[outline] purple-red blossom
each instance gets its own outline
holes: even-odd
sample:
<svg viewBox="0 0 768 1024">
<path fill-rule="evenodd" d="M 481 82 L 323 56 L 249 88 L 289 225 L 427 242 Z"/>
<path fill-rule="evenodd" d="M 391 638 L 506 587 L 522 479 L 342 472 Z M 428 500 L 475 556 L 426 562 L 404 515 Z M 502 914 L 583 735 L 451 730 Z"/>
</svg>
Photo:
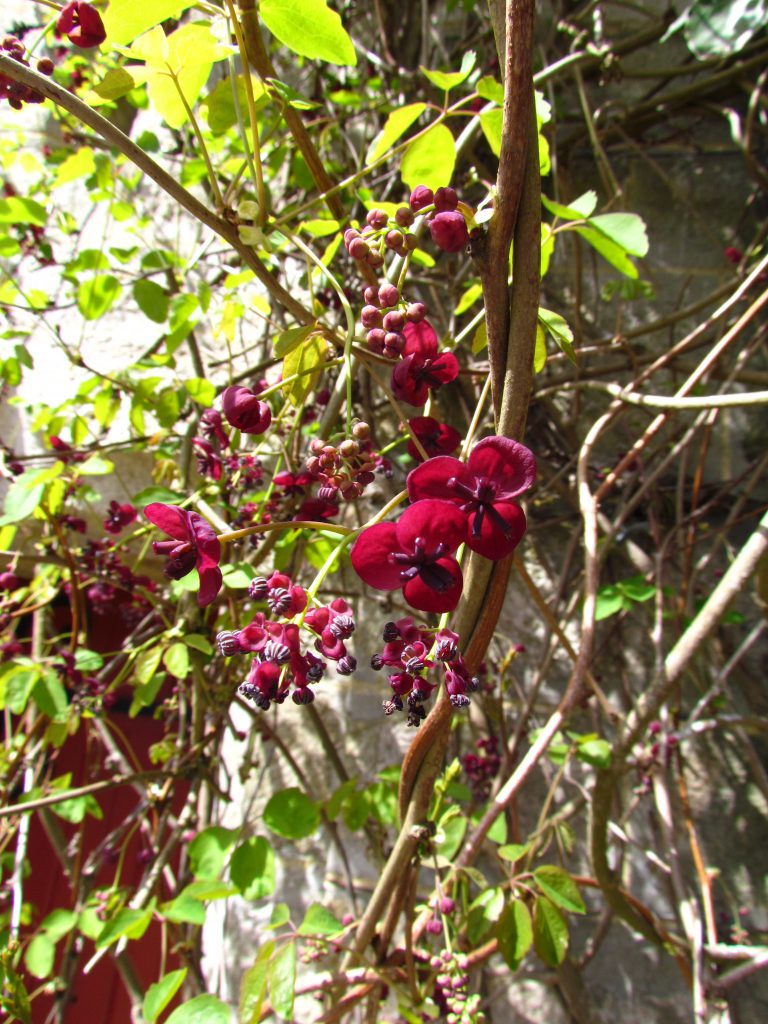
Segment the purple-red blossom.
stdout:
<svg viewBox="0 0 768 1024">
<path fill-rule="evenodd" d="M 444 612 L 454 610 L 461 596 L 463 584 L 461 569 L 453 554 L 466 538 L 466 521 L 461 510 L 450 502 L 431 499 L 417 502 L 405 510 L 397 523 L 380 523 L 363 530 L 351 549 L 350 555 L 353 566 L 363 581 L 376 589 L 391 590 L 402 588 L 405 600 L 415 609 L 430 612 Z"/>
<path fill-rule="evenodd" d="M 226 388 L 222 396 L 222 411 L 229 424 L 243 433 L 256 435 L 264 433 L 270 425 L 272 417 L 271 410 L 267 403 L 259 399 L 254 392 L 243 386 L 233 385 Z"/>
<path fill-rule="evenodd" d="M 75 45 L 81 48 L 91 48 L 99 46 L 106 38 L 106 32 L 100 15 L 96 8 L 83 0 L 73 0 L 62 9 L 56 25 L 56 33 L 60 36 L 65 36 Z"/>
<path fill-rule="evenodd" d="M 137 519 L 137 510 L 130 504 L 120 504 L 116 500 L 112 500 L 108 506 L 107 517 L 103 524 L 105 530 L 110 533 L 117 534 Z"/>
<path fill-rule="evenodd" d="M 407 322 L 403 331 L 406 341 L 403 350 L 403 359 L 392 369 L 391 388 L 396 398 L 416 407 L 421 407 L 426 403 L 430 390 L 436 390 L 441 386 L 456 379 L 459 371 L 458 361 L 452 352 L 444 351 L 438 355 L 438 341 L 436 333 L 427 319 L 417 323 Z"/>
<path fill-rule="evenodd" d="M 461 438 L 459 431 L 449 425 L 441 423 L 432 417 L 416 417 L 409 419 L 408 424 L 411 432 L 418 440 L 429 458 L 439 455 L 451 455 L 460 444 Z M 408 454 L 418 462 L 424 462 L 423 457 L 413 440 L 409 440 L 407 446 Z"/>
<path fill-rule="evenodd" d="M 536 463 L 532 452 L 519 442 L 499 436 L 482 439 L 474 448 L 466 464 L 449 456 L 440 456 L 430 459 L 411 471 L 407 479 L 408 495 L 413 502 L 440 497 L 453 503 L 467 516 L 468 528 L 467 544 L 471 549 L 492 560 L 498 560 L 511 553 L 521 540 L 526 528 L 525 515 L 515 500 L 532 486 L 536 477 Z"/>
<path fill-rule="evenodd" d="M 433 240 L 438 247 L 445 252 L 454 253 L 461 251 L 469 242 L 469 234 L 464 216 L 456 210 L 447 210 L 435 215 L 429 222 L 429 229 Z"/>
<path fill-rule="evenodd" d="M 166 555 L 168 560 L 163 571 L 168 578 L 178 580 L 196 568 L 200 579 L 198 602 L 201 607 L 205 607 L 215 599 L 222 585 L 222 575 L 219 565 L 221 554 L 220 544 L 216 533 L 207 521 L 197 513 L 174 506 L 156 502 L 145 507 L 143 514 L 173 540 L 153 542 L 153 549 L 156 554 Z"/>
</svg>

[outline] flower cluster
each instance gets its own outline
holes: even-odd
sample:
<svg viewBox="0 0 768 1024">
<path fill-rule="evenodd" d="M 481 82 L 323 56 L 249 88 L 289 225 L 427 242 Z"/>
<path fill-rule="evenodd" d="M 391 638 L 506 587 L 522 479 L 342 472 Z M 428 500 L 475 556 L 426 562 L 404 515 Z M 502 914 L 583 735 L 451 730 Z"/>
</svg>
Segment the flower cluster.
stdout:
<svg viewBox="0 0 768 1024">
<path fill-rule="evenodd" d="M 316 495 L 323 501 L 336 502 L 340 497 L 346 500 L 354 500 L 360 497 L 368 485 L 374 482 L 376 469 L 383 467 L 384 460 L 374 451 L 370 437 L 370 428 L 366 422 L 357 422 L 352 429 L 353 437 L 345 439 L 337 445 L 329 444 L 317 437 L 310 442 L 310 455 L 306 462 L 307 471 L 321 484 Z"/>
<path fill-rule="evenodd" d="M 377 589 L 388 590 L 403 589 L 404 600 L 419 611 L 445 612 L 453 610 L 460 600 L 463 584 L 461 569 L 453 554 L 462 543 L 491 560 L 501 559 L 512 552 L 523 536 L 526 525 L 525 515 L 515 500 L 534 483 L 536 472 L 534 455 L 524 445 L 503 437 L 489 437 L 476 444 L 466 464 L 451 456 L 435 456 L 413 469 L 407 479 L 408 496 L 412 503 L 396 523 L 380 523 L 363 530 L 350 551 L 352 564 L 363 581 Z"/>
<path fill-rule="evenodd" d="M 490 794 L 492 780 L 498 773 L 502 761 L 498 753 L 498 744 L 494 735 L 477 740 L 476 745 L 477 753 L 465 753 L 460 759 L 462 768 L 467 777 L 475 801 L 482 802 L 487 799 Z"/>
<path fill-rule="evenodd" d="M 304 616 L 304 623 L 314 635 L 314 646 L 321 656 L 302 648 L 300 626 L 290 621 L 282 621 L 303 611 L 307 603 L 307 593 L 284 575 L 276 572 L 269 579 L 258 578 L 252 582 L 249 593 L 255 599 L 265 601 L 274 619 L 268 619 L 262 611 L 256 613 L 250 623 L 241 630 L 220 632 L 216 638 L 221 655 L 229 657 L 243 653 L 255 654 L 247 679 L 238 689 L 241 694 L 266 711 L 273 702 L 282 704 L 290 692 L 294 702 L 300 705 L 311 703 L 315 695 L 310 685 L 319 682 L 326 670 L 328 661 L 335 661 L 338 673 L 349 676 L 356 668 L 356 661 L 348 652 L 344 642 L 353 634 L 355 625 L 351 607 L 342 599 L 335 599 L 331 604 L 310 609 Z"/>
<path fill-rule="evenodd" d="M 435 633 L 417 626 L 411 617 L 407 616 L 396 621 L 386 622 L 383 631 L 384 648 L 371 657 L 371 666 L 376 670 L 389 667 L 395 671 L 389 675 L 389 683 L 394 695 L 383 704 L 386 715 L 403 709 L 405 698 L 408 708 L 408 725 L 418 725 L 425 716 L 424 704 L 431 696 L 438 684 L 427 677 L 438 663 L 444 670 L 444 682 L 452 704 L 456 708 L 466 707 L 469 703 L 468 693 L 477 690 L 478 680 L 471 675 L 458 649 L 459 637 L 455 632 L 445 629 Z"/>
<path fill-rule="evenodd" d="M 45 96 L 38 90 L 18 82 L 4 74 L 0 73 L 0 100 L 6 99 L 10 106 L 17 110 L 21 110 L 24 103 L 40 104 L 45 101 Z M 0 44 L 0 48 L 8 56 L 29 68 L 29 63 L 25 58 L 25 46 L 15 35 L 6 35 Z M 38 60 L 36 65 L 37 71 L 49 77 L 53 73 L 54 65 L 50 58 L 45 57 Z"/>
<path fill-rule="evenodd" d="M 106 518 L 103 525 L 105 530 L 112 534 L 118 534 L 126 527 L 136 521 L 138 514 L 134 506 L 128 503 L 122 504 L 113 499 L 109 505 Z"/>
</svg>

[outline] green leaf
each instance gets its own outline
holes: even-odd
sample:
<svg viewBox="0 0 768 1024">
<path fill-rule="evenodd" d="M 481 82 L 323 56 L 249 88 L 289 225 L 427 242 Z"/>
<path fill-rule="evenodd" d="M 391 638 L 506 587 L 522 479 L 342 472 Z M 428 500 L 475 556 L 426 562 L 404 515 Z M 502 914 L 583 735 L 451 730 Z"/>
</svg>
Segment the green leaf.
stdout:
<svg viewBox="0 0 768 1024">
<path fill-rule="evenodd" d="M 293 1015 L 296 967 L 296 946 L 294 942 L 290 942 L 282 947 L 274 956 L 270 962 L 268 976 L 270 999 L 275 1012 L 286 1021 L 293 1021 Z"/>
<path fill-rule="evenodd" d="M 576 752 L 576 758 L 597 768 L 606 768 L 611 764 L 612 752 L 610 744 L 605 739 L 595 738 L 579 742 Z"/>
<path fill-rule="evenodd" d="M 475 283 L 466 289 L 454 310 L 454 314 L 458 316 L 465 312 L 473 306 L 478 299 L 482 297 L 482 285 L 479 283 Z"/>
<path fill-rule="evenodd" d="M 509 844 L 498 847 L 497 854 L 503 859 L 514 863 L 520 860 L 529 850 L 531 844 Z"/>
<path fill-rule="evenodd" d="M 623 249 L 600 231 L 591 227 L 575 227 L 574 230 L 580 235 L 610 264 L 626 276 L 635 279 L 639 276 L 637 269 Z"/>
<path fill-rule="evenodd" d="M 83 476 L 88 475 L 110 475 L 114 470 L 114 465 L 110 460 L 98 455 L 91 455 L 83 462 L 78 467 L 78 473 Z"/>
<path fill-rule="evenodd" d="M 476 945 L 486 934 L 494 923 L 498 921 L 504 907 L 504 891 L 498 887 L 489 887 L 476 898 L 470 906 L 467 925 L 467 932 L 470 943 Z"/>
<path fill-rule="evenodd" d="M 163 663 L 170 674 L 178 679 L 184 679 L 189 674 L 190 668 L 189 652 L 187 647 L 182 641 L 177 641 L 167 648 L 163 654 Z"/>
<path fill-rule="evenodd" d="M 46 934 L 38 934 L 32 940 L 26 950 L 24 958 L 25 965 L 31 974 L 38 979 L 43 979 L 49 977 L 53 971 L 55 956 L 55 944 Z"/>
<path fill-rule="evenodd" d="M 645 224 L 638 215 L 631 213 L 609 213 L 590 217 L 589 225 L 595 228 L 630 255 L 642 257 L 648 253 L 649 245 Z"/>
<path fill-rule="evenodd" d="M 306 396 L 314 387 L 318 380 L 320 371 L 326 362 L 327 346 L 325 339 L 318 335 L 310 336 L 299 346 L 288 353 L 283 362 L 283 379 L 298 374 L 297 378 L 285 386 L 284 393 L 288 401 L 293 405 L 297 407 L 302 404 Z"/>
<path fill-rule="evenodd" d="M 65 720 L 68 708 L 67 691 L 56 672 L 52 670 L 45 670 L 35 684 L 32 693 L 33 698 L 41 712 L 52 719 Z"/>
<path fill-rule="evenodd" d="M 274 833 L 288 839 L 300 839 L 311 835 L 319 825 L 320 815 L 318 806 L 298 788 L 290 787 L 277 792 L 270 799 L 264 809 L 263 816 L 264 824 Z"/>
<path fill-rule="evenodd" d="M 0 676 L 0 709 L 6 708 L 14 714 L 19 715 L 25 710 L 28 700 L 34 688 L 42 673 L 41 667 L 36 665 L 32 666 L 14 664 Z"/>
<path fill-rule="evenodd" d="M 237 894 L 236 886 L 214 879 L 204 879 L 188 884 L 179 895 L 184 897 L 202 902 L 227 898 Z"/>
<path fill-rule="evenodd" d="M 366 163 L 371 164 L 388 151 L 393 145 L 408 129 L 426 109 L 426 103 L 419 102 L 398 108 L 389 114 L 382 129 L 373 140 L 366 155 Z"/>
<path fill-rule="evenodd" d="M 277 358 L 283 358 L 291 352 L 298 348 L 312 333 L 316 328 L 315 324 L 305 326 L 290 328 L 278 334 L 273 343 L 273 349 L 274 353 Z"/>
<path fill-rule="evenodd" d="M 239 1024 L 258 1024 L 261 1009 L 266 993 L 269 962 L 275 947 L 274 942 L 270 940 L 260 948 L 253 966 L 245 973 L 241 982 L 239 1004 Z"/>
<path fill-rule="evenodd" d="M 223 567 L 222 571 L 223 583 L 226 587 L 233 589 L 247 589 L 258 572 L 251 566 L 246 563 L 231 563 Z"/>
<path fill-rule="evenodd" d="M 534 948 L 541 959 L 550 967 L 557 967 L 564 961 L 568 947 L 568 930 L 567 923 L 558 909 L 545 897 L 538 897 L 535 903 L 533 929 L 534 927 Z"/>
<path fill-rule="evenodd" d="M 36 226 L 45 226 L 47 218 L 46 210 L 42 205 L 32 199 L 15 196 L 0 200 L 0 223 L 21 224 L 30 224 Z"/>
<path fill-rule="evenodd" d="M 55 942 L 71 931 L 77 925 L 78 915 L 73 911 L 62 908 L 59 908 L 48 914 L 41 924 L 41 929 Z"/>
<path fill-rule="evenodd" d="M 343 26 L 339 15 L 327 6 L 326 0 L 261 0 L 259 7 L 259 16 L 271 33 L 291 51 L 302 56 L 341 66 L 356 66 L 357 59 L 352 41 Z"/>
<path fill-rule="evenodd" d="M 103 274 L 98 274 L 79 285 L 76 295 L 77 307 L 85 320 L 94 320 L 98 319 L 111 309 L 119 297 L 122 291 L 122 287 L 118 279 L 111 275 Z"/>
<path fill-rule="evenodd" d="M 230 864 L 230 877 L 244 898 L 253 901 L 265 898 L 274 892 L 275 884 L 275 867 L 273 850 L 267 839 L 259 835 L 248 839 L 236 848 Z"/>
<path fill-rule="evenodd" d="M 295 109 L 302 110 L 309 110 L 318 107 L 318 103 L 308 100 L 295 90 L 285 83 L 275 78 L 267 78 L 267 82 L 277 94 L 280 99 L 287 105 Z"/>
<path fill-rule="evenodd" d="M 209 880 L 218 879 L 224 866 L 229 851 L 236 841 L 238 833 L 234 830 L 218 826 L 211 826 L 198 834 L 190 843 L 187 850 L 190 863 L 190 867 L 195 878 Z"/>
<path fill-rule="evenodd" d="M 169 309 L 169 297 L 166 291 L 155 282 L 147 279 L 141 279 L 136 281 L 133 287 L 133 296 L 141 311 L 151 320 L 156 323 L 164 323 L 167 318 Z"/>
<path fill-rule="evenodd" d="M 567 221 L 576 220 L 582 220 L 590 217 L 597 204 L 597 193 L 591 189 L 567 205 L 559 204 L 542 194 L 541 201 L 545 208 L 556 216 Z"/>
<path fill-rule="evenodd" d="M 536 334 L 533 367 L 536 374 L 540 373 L 546 365 L 547 358 L 546 337 L 546 333 L 539 322 L 536 328 Z"/>
<path fill-rule="evenodd" d="M 129 43 L 148 30 L 168 19 L 177 17 L 181 12 L 194 4 L 195 0 L 155 0 L 151 3 L 138 3 L 134 0 L 110 0 L 106 10 L 102 15 L 109 45 L 123 45 Z"/>
<path fill-rule="evenodd" d="M 434 840 L 437 844 L 438 838 L 442 832 L 442 842 L 438 847 L 439 854 L 448 861 L 452 860 L 459 848 L 466 832 L 468 821 L 460 815 L 455 815 L 446 820 L 441 822 Z"/>
<path fill-rule="evenodd" d="M 139 651 L 134 662 L 134 669 L 133 673 L 134 677 L 139 683 L 144 684 L 148 683 L 154 676 L 159 666 L 163 656 L 164 649 L 160 644 Z"/>
<path fill-rule="evenodd" d="M 88 147 L 81 147 L 65 159 L 59 166 L 57 171 L 56 180 L 53 186 L 55 188 L 75 180 L 88 177 L 95 172 L 96 166 L 93 148 Z"/>
<path fill-rule="evenodd" d="M 182 641 L 188 646 L 196 650 L 205 655 L 213 655 L 214 649 L 206 637 L 200 634 L 186 634 Z"/>
<path fill-rule="evenodd" d="M 184 497 L 166 487 L 158 486 L 150 486 L 136 493 L 132 498 L 133 503 L 138 506 L 143 507 L 154 502 L 158 502 L 168 504 L 178 504 Z"/>
<path fill-rule="evenodd" d="M 206 994 L 195 997 L 176 1009 L 166 1020 L 164 1024 L 231 1024 L 231 1013 L 228 1005 L 214 995 Z"/>
<path fill-rule="evenodd" d="M 540 889 L 556 905 L 570 912 L 582 914 L 587 911 L 577 885 L 569 874 L 561 868 L 555 865 L 545 865 L 536 869 L 533 874 Z"/>
<path fill-rule="evenodd" d="M 488 342 L 487 333 L 487 324 L 485 318 L 483 318 L 478 326 L 473 338 L 471 348 L 473 354 L 477 354 L 487 347 Z"/>
<path fill-rule="evenodd" d="M 645 602 L 655 597 L 656 591 L 655 585 L 646 581 L 643 576 L 636 576 L 622 581 L 618 581 L 616 585 L 617 589 L 627 598 L 631 601 L 641 602 Z"/>
<path fill-rule="evenodd" d="M 477 93 L 483 98 L 489 101 L 494 102 L 500 106 L 503 106 L 504 93 L 503 86 L 492 76 L 482 76 L 478 82 L 476 88 Z"/>
<path fill-rule="evenodd" d="M 595 608 L 595 620 L 600 621 L 617 613 L 625 608 L 625 598 L 615 585 L 610 584 L 600 587 L 596 595 Z"/>
<path fill-rule="evenodd" d="M 31 516 L 40 503 L 45 489 L 45 483 L 33 483 L 30 478 L 34 475 L 28 472 L 16 478 L 9 487 L 5 497 L 4 514 L 0 519 L 0 526 L 18 522 Z"/>
<path fill-rule="evenodd" d="M 575 365 L 577 361 L 573 346 L 573 332 L 562 316 L 540 306 L 538 316 L 539 322 L 546 331 L 555 341 L 560 348 Z"/>
<path fill-rule="evenodd" d="M 308 909 L 302 922 L 297 929 L 297 933 L 304 936 L 319 935 L 328 936 L 337 935 L 344 930 L 344 926 L 332 913 L 319 903 L 312 903 Z"/>
<path fill-rule="evenodd" d="M 503 118 L 503 112 L 501 108 L 494 108 L 496 109 L 486 110 L 480 114 L 480 122 L 481 128 L 488 144 L 495 156 L 499 157 L 501 149 L 502 130 Z"/>
<path fill-rule="evenodd" d="M 187 968 L 182 968 L 165 975 L 157 982 L 150 985 L 144 997 L 142 1009 L 146 1024 L 153 1024 L 168 1005 L 182 984 L 187 974 Z"/>
<path fill-rule="evenodd" d="M 136 83 L 130 73 L 123 68 L 115 68 L 108 71 L 102 80 L 92 90 L 102 99 L 108 101 L 119 99 L 133 89 Z M 132 6 L 136 8 L 136 3 Z"/>
<path fill-rule="evenodd" d="M 93 795 L 89 794 L 84 796 L 77 797 L 61 801 L 52 806 L 53 812 L 63 819 L 73 824 L 80 824 L 88 814 L 100 821 L 103 817 L 103 813 L 97 801 Z"/>
<path fill-rule="evenodd" d="M 135 940 L 142 937 L 151 922 L 154 911 L 154 905 L 143 910 L 124 908 L 118 911 L 114 917 L 104 925 L 96 940 L 95 944 L 97 949 L 105 948 L 123 937 Z"/>
<path fill-rule="evenodd" d="M 438 88 L 446 92 L 465 81 L 476 64 L 476 53 L 470 50 L 465 52 L 459 72 L 446 72 L 429 70 L 420 65 L 420 70 L 428 80 Z"/>
<path fill-rule="evenodd" d="M 454 169 L 456 156 L 453 135 L 444 124 L 438 124 L 409 145 L 403 156 L 400 171 L 402 179 L 411 190 L 421 183 L 433 189 L 449 185 Z"/>
<path fill-rule="evenodd" d="M 742 50 L 753 35 L 765 27 L 768 20 L 768 6 L 764 0 L 696 0 L 680 16 L 667 32 L 666 38 L 675 30 L 682 25 L 685 41 L 692 54 L 701 61 L 711 57 L 727 57 Z"/>
<path fill-rule="evenodd" d="M 516 971 L 533 943 L 533 929 L 530 914 L 526 905 L 520 900 L 514 900 L 506 905 L 499 918 L 496 929 L 496 934 L 499 952 L 511 970 Z"/>
<path fill-rule="evenodd" d="M 170 901 L 163 903 L 158 909 L 164 919 L 176 923 L 184 923 L 201 926 L 205 923 L 206 909 L 203 903 L 182 893 Z"/>
</svg>

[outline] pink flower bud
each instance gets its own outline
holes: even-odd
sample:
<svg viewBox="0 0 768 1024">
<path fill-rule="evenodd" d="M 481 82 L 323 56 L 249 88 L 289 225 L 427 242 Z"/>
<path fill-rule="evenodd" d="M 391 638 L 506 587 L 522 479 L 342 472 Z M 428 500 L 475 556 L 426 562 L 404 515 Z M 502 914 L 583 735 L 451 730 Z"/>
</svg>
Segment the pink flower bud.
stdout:
<svg viewBox="0 0 768 1024">
<path fill-rule="evenodd" d="M 434 199 L 434 194 L 431 189 L 423 185 L 418 185 L 412 192 L 409 199 L 409 205 L 411 210 L 415 213 L 432 204 Z"/>
<path fill-rule="evenodd" d="M 262 434 L 270 426 L 272 415 L 269 406 L 246 387 L 234 385 L 225 389 L 222 398 L 222 411 L 229 424 L 243 433 L 252 434 Z"/>
<path fill-rule="evenodd" d="M 437 214 L 429 223 L 429 227 L 432 238 L 436 245 L 443 251 L 453 253 L 461 251 L 469 242 L 469 236 L 465 220 L 462 214 L 456 211 L 448 211 Z"/>
</svg>

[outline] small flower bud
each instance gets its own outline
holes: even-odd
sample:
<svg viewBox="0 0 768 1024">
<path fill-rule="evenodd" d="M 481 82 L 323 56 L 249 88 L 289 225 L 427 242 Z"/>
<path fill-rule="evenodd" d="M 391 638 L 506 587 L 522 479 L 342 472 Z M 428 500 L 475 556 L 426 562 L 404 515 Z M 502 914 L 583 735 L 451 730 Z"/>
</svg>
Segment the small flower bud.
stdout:
<svg viewBox="0 0 768 1024">
<path fill-rule="evenodd" d="M 339 445 L 338 452 L 345 458 L 350 458 L 358 454 L 359 454 L 360 448 L 359 443 L 353 439 L 347 439 Z"/>
<path fill-rule="evenodd" d="M 367 332 L 366 341 L 369 349 L 377 354 L 382 354 L 384 349 L 386 333 L 382 328 L 375 328 Z"/>
<path fill-rule="evenodd" d="M 392 251 L 398 252 L 404 248 L 405 244 L 405 240 L 404 235 L 399 231 L 394 229 L 389 231 L 385 237 L 385 245 Z"/>
<path fill-rule="evenodd" d="M 389 307 L 393 307 L 397 305 L 400 299 L 400 294 L 396 286 L 389 282 L 384 282 L 378 290 L 378 297 L 380 305 L 385 308 Z"/>
<path fill-rule="evenodd" d="M 412 303 L 407 306 L 405 315 L 408 322 L 415 323 L 421 322 L 426 316 L 426 308 L 423 302 L 415 302 L 417 303 Z"/>
<path fill-rule="evenodd" d="M 414 216 L 412 211 L 407 207 L 403 206 L 398 208 L 395 213 L 395 220 L 398 225 L 402 227 L 409 227 L 414 221 Z"/>
<path fill-rule="evenodd" d="M 362 308 L 360 320 L 363 326 L 367 329 L 381 327 L 382 323 L 382 312 L 375 306 L 371 305 L 367 305 Z"/>
<path fill-rule="evenodd" d="M 399 310 L 392 310 L 384 315 L 383 322 L 383 326 L 386 331 L 402 332 L 406 322 L 405 314 Z"/>
<path fill-rule="evenodd" d="M 412 212 L 417 213 L 422 209 L 432 204 L 434 199 L 434 194 L 431 189 L 423 185 L 418 185 L 412 192 L 409 198 L 409 205 Z"/>
<path fill-rule="evenodd" d="M 352 675 L 356 669 L 357 665 L 356 659 L 350 655 L 346 655 L 337 661 L 337 671 L 342 675 Z"/>
<path fill-rule="evenodd" d="M 456 210 L 458 203 L 458 197 L 456 191 L 451 187 L 441 187 L 436 190 L 434 197 L 434 201 L 435 209 L 437 213 Z"/>
<path fill-rule="evenodd" d="M 371 209 L 366 216 L 366 221 L 368 225 L 375 229 L 379 230 L 386 227 L 389 219 L 387 213 L 380 209 Z"/>
<path fill-rule="evenodd" d="M 337 616 L 330 625 L 330 631 L 332 635 L 338 639 L 346 639 L 350 637 L 355 630 L 355 623 L 352 616 L 342 614 Z"/>
<path fill-rule="evenodd" d="M 52 76 L 55 67 L 53 61 L 47 57 L 43 57 L 37 61 L 36 68 L 39 73 L 48 76 Z"/>
<path fill-rule="evenodd" d="M 363 239 L 358 236 L 352 239 L 347 247 L 351 257 L 356 260 L 364 260 L 370 255 L 370 249 L 368 245 Z"/>
<path fill-rule="evenodd" d="M 429 223 L 429 227 L 432 238 L 436 245 L 445 252 L 455 253 L 460 251 L 469 243 L 469 236 L 465 220 L 462 214 L 457 211 L 447 211 L 437 214 Z"/>
<path fill-rule="evenodd" d="M 363 295 L 365 303 L 369 305 L 378 306 L 379 302 L 378 295 L 378 289 L 373 285 L 369 285 L 364 290 Z"/>
<path fill-rule="evenodd" d="M 370 436 L 370 427 L 365 421 L 359 421 L 353 425 L 352 430 L 353 437 L 360 441 L 366 441 Z"/>
<path fill-rule="evenodd" d="M 264 600 L 269 593 L 270 589 L 267 579 L 263 577 L 256 577 L 250 582 L 248 590 L 249 597 L 255 600 Z"/>
</svg>

